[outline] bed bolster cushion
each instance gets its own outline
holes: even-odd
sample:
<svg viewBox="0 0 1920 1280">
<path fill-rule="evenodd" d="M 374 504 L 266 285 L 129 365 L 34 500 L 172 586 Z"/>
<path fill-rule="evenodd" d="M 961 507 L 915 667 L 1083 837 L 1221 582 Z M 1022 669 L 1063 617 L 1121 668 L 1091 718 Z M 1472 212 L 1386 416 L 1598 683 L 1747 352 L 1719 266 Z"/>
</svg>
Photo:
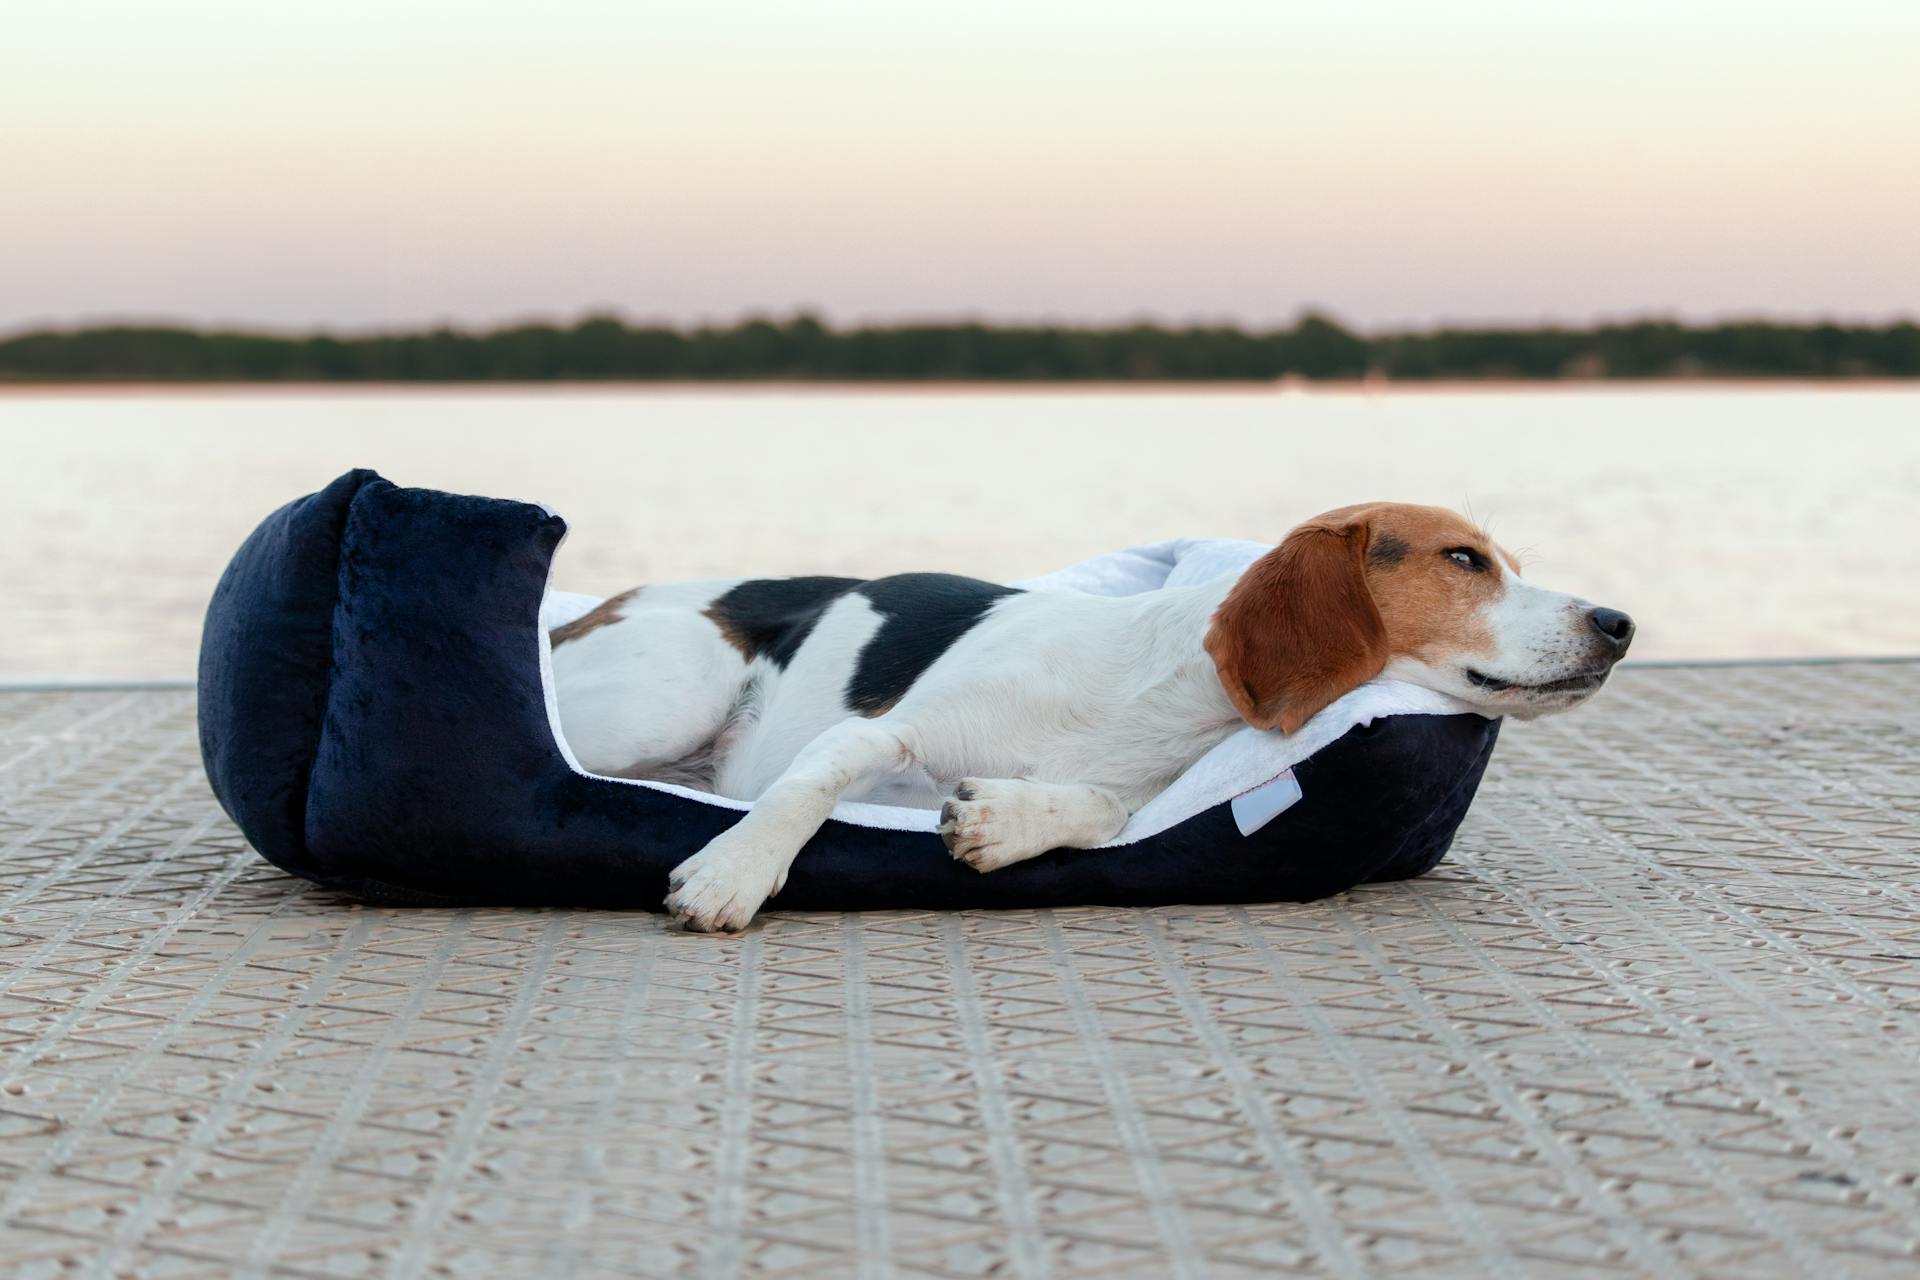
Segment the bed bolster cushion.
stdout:
<svg viewBox="0 0 1920 1280">
<path fill-rule="evenodd" d="M 251 846 L 288 871 L 311 876 L 318 871 L 305 846 L 307 790 L 319 738 L 333 656 L 332 625 L 342 532 L 353 497 L 376 473 L 358 469 L 270 514 L 239 548 L 216 586 L 205 619 L 198 666 L 198 719 L 201 750 L 212 789 Z"/>
</svg>

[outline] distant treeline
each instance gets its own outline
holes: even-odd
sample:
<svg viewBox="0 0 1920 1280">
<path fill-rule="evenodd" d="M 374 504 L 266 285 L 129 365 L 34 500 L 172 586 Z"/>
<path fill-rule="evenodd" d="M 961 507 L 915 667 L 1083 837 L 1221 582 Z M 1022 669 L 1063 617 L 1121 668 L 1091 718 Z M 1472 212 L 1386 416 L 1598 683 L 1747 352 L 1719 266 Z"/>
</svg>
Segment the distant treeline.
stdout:
<svg viewBox="0 0 1920 1280">
<path fill-rule="evenodd" d="M 1586 328 L 1454 328 L 1364 336 L 1314 314 L 1285 329 L 1025 326 L 960 323 L 835 328 L 805 314 L 788 320 L 753 319 L 732 326 L 679 329 L 594 316 L 572 326 L 522 325 L 485 331 L 442 329 L 416 333 L 293 336 L 156 327 L 107 327 L 27 333 L 0 341 L 0 380 L 306 381 L 795 380 L 1230 380 L 1390 378 L 1403 380 L 1720 377 L 1920 377 L 1920 324 L 1865 326 L 1747 322 L 1694 326 L 1654 320 Z"/>
</svg>

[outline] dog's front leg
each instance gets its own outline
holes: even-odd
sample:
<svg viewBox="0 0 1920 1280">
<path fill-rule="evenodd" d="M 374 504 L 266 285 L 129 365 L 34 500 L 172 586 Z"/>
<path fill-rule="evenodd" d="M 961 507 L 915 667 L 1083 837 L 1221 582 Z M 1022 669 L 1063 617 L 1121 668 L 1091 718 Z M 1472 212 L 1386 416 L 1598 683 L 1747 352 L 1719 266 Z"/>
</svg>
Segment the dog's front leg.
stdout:
<svg viewBox="0 0 1920 1280">
<path fill-rule="evenodd" d="M 1130 815 L 1125 803 L 1111 791 L 1087 784 L 1055 784 L 1021 780 L 966 778 L 957 783 L 954 796 L 942 807 L 940 833 L 953 857 L 984 873 L 1060 848 L 1083 848 L 1101 844 L 1117 836 Z"/>
<path fill-rule="evenodd" d="M 739 822 L 671 871 L 666 908 L 687 930 L 726 933 L 744 928 L 766 899 L 778 893 L 799 850 L 827 819 L 842 793 L 875 775 L 911 765 L 913 754 L 900 734 L 878 721 L 856 719 L 842 722 L 812 740 Z"/>
</svg>

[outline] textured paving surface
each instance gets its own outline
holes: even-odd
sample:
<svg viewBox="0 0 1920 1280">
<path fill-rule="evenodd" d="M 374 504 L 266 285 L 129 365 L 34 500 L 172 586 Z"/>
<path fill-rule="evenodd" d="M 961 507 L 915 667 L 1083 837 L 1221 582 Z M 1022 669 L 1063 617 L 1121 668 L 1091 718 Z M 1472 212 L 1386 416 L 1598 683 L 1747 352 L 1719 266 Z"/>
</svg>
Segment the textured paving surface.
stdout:
<svg viewBox="0 0 1920 1280">
<path fill-rule="evenodd" d="M 1631 671 L 1587 714 L 1509 730 L 1452 859 L 1434 876 L 1309 906 L 946 915 L 778 916 L 736 941 L 675 935 L 645 914 L 363 909 L 278 874 L 248 853 L 205 790 L 184 692 L 17 694 L 0 697 L 0 1269 L 9 1275 L 962 1276 L 1585 1275 L 1914 1276 L 1920 1256 L 1920 665 Z"/>
</svg>

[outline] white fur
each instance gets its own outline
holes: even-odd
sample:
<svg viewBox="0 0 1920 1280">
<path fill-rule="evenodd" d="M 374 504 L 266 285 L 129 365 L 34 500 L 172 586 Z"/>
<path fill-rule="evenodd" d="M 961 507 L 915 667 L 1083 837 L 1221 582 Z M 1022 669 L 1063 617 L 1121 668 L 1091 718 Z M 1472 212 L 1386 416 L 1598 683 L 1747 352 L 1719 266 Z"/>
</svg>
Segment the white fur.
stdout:
<svg viewBox="0 0 1920 1280">
<path fill-rule="evenodd" d="M 1522 683 L 1535 684 L 1562 678 L 1591 665 L 1591 634 L 1582 621 L 1591 604 L 1573 595 L 1544 589 L 1515 573 L 1508 573 L 1501 597 L 1488 611 L 1496 648 L 1495 673 Z"/>
</svg>

